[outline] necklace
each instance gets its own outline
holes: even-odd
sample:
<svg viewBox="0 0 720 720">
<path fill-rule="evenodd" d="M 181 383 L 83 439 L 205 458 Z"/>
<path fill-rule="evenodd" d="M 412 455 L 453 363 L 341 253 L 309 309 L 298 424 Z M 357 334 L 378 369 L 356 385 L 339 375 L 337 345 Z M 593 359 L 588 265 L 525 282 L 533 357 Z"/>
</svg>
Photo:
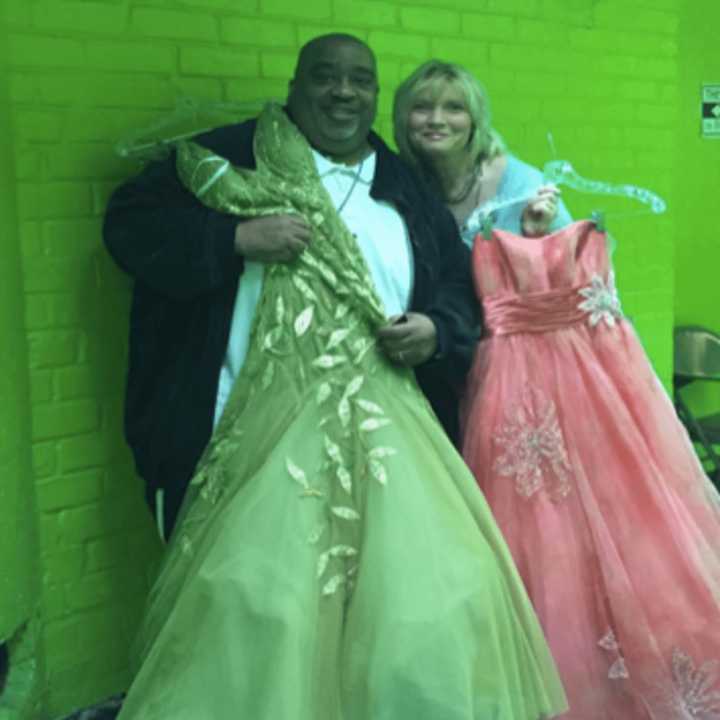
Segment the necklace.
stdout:
<svg viewBox="0 0 720 720">
<path fill-rule="evenodd" d="M 352 182 L 349 189 L 347 193 L 337 208 L 337 213 L 340 214 L 348 202 L 360 178 L 365 158 L 363 158 L 356 172 L 353 176 Z"/>
<path fill-rule="evenodd" d="M 477 164 L 473 172 L 469 175 L 464 187 L 462 189 L 456 196 L 446 196 L 446 200 L 449 205 L 458 205 L 465 201 L 469 197 L 477 182 L 481 174 L 481 165 Z"/>
</svg>

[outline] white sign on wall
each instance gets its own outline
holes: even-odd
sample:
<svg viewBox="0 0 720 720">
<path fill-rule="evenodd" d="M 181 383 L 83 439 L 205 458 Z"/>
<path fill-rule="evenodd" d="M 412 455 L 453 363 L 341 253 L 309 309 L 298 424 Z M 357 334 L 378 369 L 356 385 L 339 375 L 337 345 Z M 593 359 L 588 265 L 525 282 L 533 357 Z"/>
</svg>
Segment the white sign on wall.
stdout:
<svg viewBox="0 0 720 720">
<path fill-rule="evenodd" d="M 702 133 L 703 137 L 714 138 L 720 138 L 720 84 L 704 84 L 702 87 Z"/>
</svg>

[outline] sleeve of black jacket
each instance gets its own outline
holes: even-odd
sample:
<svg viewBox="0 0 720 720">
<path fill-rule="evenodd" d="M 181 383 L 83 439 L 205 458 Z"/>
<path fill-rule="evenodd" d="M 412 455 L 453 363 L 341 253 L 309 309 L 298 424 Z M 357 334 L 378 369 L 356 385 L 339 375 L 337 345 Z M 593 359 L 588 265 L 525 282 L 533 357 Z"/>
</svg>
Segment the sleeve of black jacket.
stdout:
<svg viewBox="0 0 720 720">
<path fill-rule="evenodd" d="M 200 203 L 179 181 L 175 167 L 175 152 L 165 160 L 151 163 L 139 175 L 120 186 L 110 198 L 105 217 L 103 232 L 105 244 L 118 265 L 135 279 L 157 293 L 178 300 L 188 300 L 218 288 L 242 270 L 242 259 L 235 254 L 234 236 L 238 218 L 211 210 Z M 254 165 L 250 151 L 253 127 L 249 122 L 242 125 L 220 129 L 199 137 L 198 141 L 240 166 Z"/>
<path fill-rule="evenodd" d="M 433 301 L 425 312 L 433 321 L 437 330 L 437 350 L 432 358 L 417 369 L 418 380 L 433 404 L 436 414 L 455 444 L 459 446 L 459 402 L 465 387 L 465 381 L 472 362 L 479 333 L 480 318 L 472 281 L 470 252 L 461 239 L 452 215 L 442 206 L 437 212 L 436 230 L 439 248 L 436 287 Z"/>
<path fill-rule="evenodd" d="M 117 264 L 135 280 L 130 317 L 125 412 L 125 437 L 133 453 L 137 470 L 145 482 L 147 500 L 154 511 L 156 489 L 164 489 L 166 530 L 170 530 L 193 471 L 211 433 L 220 366 L 226 349 L 236 287 L 243 262 L 234 252 L 234 229 L 241 220 L 206 208 L 177 180 L 174 153 L 166 160 L 149 164 L 144 171 L 118 188 L 110 199 L 105 218 L 104 241 Z M 254 124 L 246 123 L 212 131 L 196 140 L 239 166 L 254 168 L 252 141 Z"/>
</svg>

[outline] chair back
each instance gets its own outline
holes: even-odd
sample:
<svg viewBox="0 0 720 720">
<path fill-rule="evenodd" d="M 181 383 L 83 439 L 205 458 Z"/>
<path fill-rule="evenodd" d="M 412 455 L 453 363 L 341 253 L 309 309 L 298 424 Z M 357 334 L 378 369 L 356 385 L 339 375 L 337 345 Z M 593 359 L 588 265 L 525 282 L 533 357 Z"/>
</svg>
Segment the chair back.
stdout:
<svg viewBox="0 0 720 720">
<path fill-rule="evenodd" d="M 697 326 L 681 326 L 674 329 L 674 375 L 689 380 L 720 380 L 720 336 L 709 329 Z"/>
</svg>

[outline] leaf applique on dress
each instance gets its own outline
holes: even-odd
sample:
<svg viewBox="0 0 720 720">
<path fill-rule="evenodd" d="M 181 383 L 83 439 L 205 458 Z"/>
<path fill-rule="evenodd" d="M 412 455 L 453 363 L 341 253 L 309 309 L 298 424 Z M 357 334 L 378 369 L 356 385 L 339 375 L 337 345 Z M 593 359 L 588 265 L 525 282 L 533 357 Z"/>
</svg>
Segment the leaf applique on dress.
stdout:
<svg viewBox="0 0 720 720">
<path fill-rule="evenodd" d="M 338 407 L 338 415 L 341 425 L 343 428 L 347 427 L 350 421 L 351 417 L 351 410 L 350 403 L 347 397 L 343 396 L 340 401 Z"/>
<path fill-rule="evenodd" d="M 330 556 L 328 551 L 325 551 L 318 556 L 316 568 L 316 574 L 317 578 L 321 578 L 325 572 L 329 564 Z"/>
<path fill-rule="evenodd" d="M 316 270 L 328 283 L 333 289 L 337 284 L 337 277 L 335 273 L 325 261 L 309 253 L 304 253 L 300 256 L 303 262 Z"/>
<path fill-rule="evenodd" d="M 328 340 L 327 345 L 325 349 L 326 353 L 342 344 L 342 343 L 349 335 L 351 331 L 347 328 L 342 328 L 336 330 L 332 332 Z"/>
<path fill-rule="evenodd" d="M 321 592 L 323 596 L 328 596 L 334 594 L 339 588 L 342 585 L 346 582 L 346 576 L 341 574 L 337 574 L 331 578 L 323 587 Z"/>
<path fill-rule="evenodd" d="M 352 508 L 344 506 L 331 506 L 331 512 L 336 516 L 345 520 L 352 521 L 356 521 L 360 519 L 360 515 L 357 511 Z"/>
<path fill-rule="evenodd" d="M 336 475 L 343 489 L 349 494 L 352 492 L 352 477 L 349 471 L 345 467 L 339 466 L 336 471 Z"/>
<path fill-rule="evenodd" d="M 328 552 L 331 557 L 336 558 L 348 558 L 356 556 L 358 553 L 354 547 L 347 545 L 342 544 L 331 547 Z"/>
<path fill-rule="evenodd" d="M 364 375 L 358 375 L 351 379 L 344 391 L 338 407 L 338 414 L 342 427 L 347 427 L 350 421 L 352 414 L 350 402 L 350 398 L 360 390 L 364 382 Z"/>
<path fill-rule="evenodd" d="M 335 545 L 321 554 L 318 558 L 316 569 L 316 574 L 319 579 L 325 574 L 331 559 L 336 558 L 345 559 L 357 556 L 358 553 L 356 549 L 348 545 Z"/>
<path fill-rule="evenodd" d="M 333 461 L 342 465 L 343 461 L 342 454 L 339 445 L 332 440 L 327 434 L 324 437 L 325 448 L 329 458 Z"/>
<path fill-rule="evenodd" d="M 377 460 L 371 459 L 369 464 L 371 476 L 376 480 L 382 485 L 386 485 L 388 478 L 387 471 L 383 464 Z"/>
<path fill-rule="evenodd" d="M 336 274 L 334 272 L 326 263 L 321 260 L 317 260 L 317 269 L 321 275 L 331 287 L 335 288 L 338 282 Z"/>
<path fill-rule="evenodd" d="M 286 457 L 286 467 L 291 477 L 300 485 L 307 490 L 309 486 L 305 472 L 290 459 Z"/>
<path fill-rule="evenodd" d="M 360 363 L 369 350 L 373 347 L 374 343 L 370 340 L 366 338 L 360 338 L 353 343 L 352 348 L 354 354 L 353 361 L 356 365 Z"/>
<path fill-rule="evenodd" d="M 275 368 L 275 363 L 271 360 L 266 366 L 262 376 L 261 385 L 262 390 L 267 390 L 272 384 L 274 378 Z"/>
<path fill-rule="evenodd" d="M 212 466 L 208 475 L 207 480 L 202 486 L 200 492 L 200 497 L 205 501 L 213 505 L 217 503 L 221 496 L 223 491 L 222 486 L 218 480 L 216 467 Z"/>
<path fill-rule="evenodd" d="M 330 369 L 342 363 L 346 362 L 346 358 L 343 356 L 323 354 L 319 356 L 314 360 L 312 361 L 312 365 L 323 369 Z"/>
<path fill-rule="evenodd" d="M 317 303 L 317 296 L 308 283 L 297 274 L 293 274 L 292 279 L 293 283 L 303 296 L 307 300 L 314 303 Z"/>
<path fill-rule="evenodd" d="M 361 422 L 359 427 L 361 431 L 366 432 L 370 432 L 378 429 L 389 424 L 391 422 L 386 418 L 371 417 Z"/>
<path fill-rule="evenodd" d="M 285 316 L 285 306 L 284 301 L 282 296 L 278 296 L 276 301 L 275 318 L 277 324 L 281 326 L 284 322 Z"/>
<path fill-rule="evenodd" d="M 397 451 L 395 448 L 387 446 L 379 446 L 372 448 L 369 452 L 369 457 L 373 459 L 379 460 L 388 457 L 392 456 L 397 455 Z"/>
<path fill-rule="evenodd" d="M 372 414 L 381 415 L 385 414 L 382 408 L 377 404 L 371 401 L 366 400 L 358 397 L 355 401 L 360 408 L 366 412 Z"/>
<path fill-rule="evenodd" d="M 365 375 L 357 375 L 350 381 L 344 392 L 344 396 L 349 398 L 356 394 L 361 389 L 365 379 Z"/>
<path fill-rule="evenodd" d="M 297 337 L 303 336 L 307 331 L 311 325 L 314 313 L 314 306 L 307 306 L 296 318 L 294 324 L 294 330 Z"/>
<path fill-rule="evenodd" d="M 278 342 L 282 338 L 283 328 L 281 327 L 275 327 L 265 335 L 262 346 L 263 350 L 269 350 L 273 348 Z"/>
<path fill-rule="evenodd" d="M 316 401 L 318 405 L 322 405 L 330 396 L 332 392 L 331 385 L 326 382 L 319 385 L 316 397 Z"/>
</svg>

